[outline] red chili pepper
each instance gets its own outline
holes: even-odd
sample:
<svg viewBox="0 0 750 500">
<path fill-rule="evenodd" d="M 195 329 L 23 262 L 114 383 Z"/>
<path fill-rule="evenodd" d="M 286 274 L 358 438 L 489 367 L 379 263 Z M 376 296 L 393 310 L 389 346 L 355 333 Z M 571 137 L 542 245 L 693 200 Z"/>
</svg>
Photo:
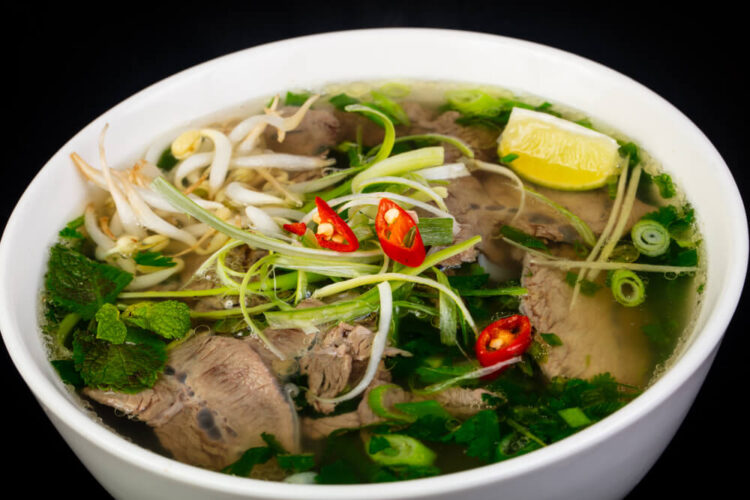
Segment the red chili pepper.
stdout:
<svg viewBox="0 0 750 500">
<path fill-rule="evenodd" d="M 316 197 L 315 201 L 317 208 L 320 221 L 316 238 L 321 247 L 341 252 L 353 252 L 359 248 L 359 243 L 354 233 L 344 220 L 320 197 Z M 330 224 L 333 229 L 331 233 L 327 232 L 320 232 L 321 224 Z"/>
<path fill-rule="evenodd" d="M 284 229 L 292 233 L 296 234 L 300 236 L 304 235 L 307 229 L 307 225 L 301 222 L 296 222 L 298 223 L 284 224 L 283 227 Z"/>
<path fill-rule="evenodd" d="M 426 255 L 424 244 L 416 223 L 412 217 L 397 204 L 386 198 L 381 198 L 375 222 L 376 232 L 383 250 L 385 254 L 395 261 L 410 267 L 416 267 L 422 264 Z"/>
<path fill-rule="evenodd" d="M 531 346 L 531 325 L 528 317 L 517 314 L 496 321 L 485 328 L 481 333 L 475 345 L 476 356 L 480 364 L 485 367 L 490 366 L 522 354 Z M 485 378 L 489 379 L 494 378 L 504 371 L 504 367 Z"/>
</svg>

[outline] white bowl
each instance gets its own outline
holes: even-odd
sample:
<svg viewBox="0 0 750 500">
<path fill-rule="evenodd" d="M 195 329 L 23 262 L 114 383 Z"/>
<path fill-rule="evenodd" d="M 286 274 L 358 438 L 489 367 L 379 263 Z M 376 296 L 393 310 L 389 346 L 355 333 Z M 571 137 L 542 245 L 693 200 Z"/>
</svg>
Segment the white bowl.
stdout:
<svg viewBox="0 0 750 500">
<path fill-rule="evenodd" d="M 493 498 L 501 491 L 503 498 L 552 498 L 601 499 L 622 497 L 645 475 L 676 432 L 705 377 L 740 296 L 748 260 L 747 224 L 741 198 L 725 163 L 706 137 L 679 111 L 648 89 L 620 74 L 588 60 L 544 46 L 497 36 L 445 30 L 392 29 L 342 32 L 293 39 L 252 48 L 189 69 L 148 88 L 105 113 L 70 140 L 43 168 L 21 198 L 7 225 L 0 247 L 0 330 L 13 361 L 54 425 L 91 473 L 116 498 L 153 499 L 171 497 L 184 499 L 287 498 L 311 499 L 430 498 Z M 55 240 L 58 229 L 82 209 L 86 187 L 69 162 L 69 154 L 74 151 L 88 158 L 96 157 L 97 137 L 104 123 L 109 123 L 108 156 L 113 165 L 138 157 L 155 136 L 189 121 L 287 89 L 314 88 L 333 82 L 379 80 L 386 78 L 467 82 L 494 85 L 522 91 L 577 108 L 628 135 L 660 161 L 694 204 L 706 247 L 708 276 L 696 325 L 683 352 L 669 370 L 642 395 L 617 413 L 561 442 L 505 462 L 463 472 L 407 482 L 349 486 L 303 486 L 243 479 L 204 470 L 173 461 L 134 445 L 96 423 L 74 401 L 48 362 L 41 338 L 37 305 L 49 246 Z M 34 231 L 27 231 L 28 221 L 34 221 Z"/>
</svg>

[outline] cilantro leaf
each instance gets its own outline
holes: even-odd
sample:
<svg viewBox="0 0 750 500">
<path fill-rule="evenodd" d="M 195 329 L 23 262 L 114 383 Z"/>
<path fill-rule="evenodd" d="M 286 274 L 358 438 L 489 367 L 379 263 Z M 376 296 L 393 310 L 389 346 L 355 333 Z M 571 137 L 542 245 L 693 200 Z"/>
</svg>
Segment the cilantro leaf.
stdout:
<svg viewBox="0 0 750 500">
<path fill-rule="evenodd" d="M 120 314 L 118 308 L 111 304 L 104 304 L 97 312 L 95 316 L 97 323 L 97 329 L 96 338 L 107 341 L 113 344 L 122 344 L 125 340 L 127 333 L 127 327 L 120 319 Z"/>
<path fill-rule="evenodd" d="M 268 447 L 255 447 L 247 450 L 243 454 L 237 461 L 222 469 L 223 473 L 244 477 L 249 477 L 250 474 L 255 465 L 261 464 L 266 462 L 272 458 L 273 454 L 272 450 Z"/>
<path fill-rule="evenodd" d="M 637 145 L 632 142 L 628 142 L 626 143 L 618 141 L 620 145 L 618 151 L 621 157 L 627 157 L 629 166 L 634 167 L 640 163 L 639 149 Z"/>
<path fill-rule="evenodd" d="M 676 190 L 673 184 L 671 177 L 667 174 L 661 174 L 656 176 L 652 179 L 659 189 L 661 197 L 666 199 L 674 197 L 676 194 Z"/>
<path fill-rule="evenodd" d="M 308 93 L 295 93 L 288 91 L 285 98 L 284 104 L 287 106 L 301 106 L 312 96 Z"/>
<path fill-rule="evenodd" d="M 84 319 L 91 319 L 103 304 L 113 302 L 122 290 L 129 284 L 133 277 L 131 274 L 114 267 L 94 261 L 77 251 L 59 244 L 52 247 L 45 282 L 47 292 L 50 302 L 68 311 L 77 313 Z"/>
<path fill-rule="evenodd" d="M 167 355 L 164 343 L 148 333 L 134 328 L 128 328 L 124 344 L 114 344 L 97 338 L 91 330 L 78 330 L 74 336 L 73 343 L 73 359 L 75 367 L 88 387 L 127 393 L 136 393 L 153 386 L 166 364 Z"/>
<path fill-rule="evenodd" d="M 507 224 L 501 227 L 500 232 L 501 235 L 525 247 L 548 251 L 548 248 L 545 243 L 541 240 L 526 233 L 520 229 L 514 227 Z"/>
<path fill-rule="evenodd" d="M 282 469 L 296 473 L 308 471 L 315 466 L 315 458 L 313 453 L 305 453 L 301 454 L 280 454 L 276 456 L 277 462 Z"/>
<path fill-rule="evenodd" d="M 155 267 L 172 267 L 176 265 L 175 261 L 170 257 L 164 256 L 161 252 L 139 251 L 134 257 L 134 261 L 139 265 Z"/>
<path fill-rule="evenodd" d="M 495 450 L 500 439 L 499 422 L 497 414 L 491 410 L 482 410 L 464 422 L 453 434 L 453 438 L 456 442 L 468 445 L 466 453 L 470 456 L 478 458 L 488 463 L 494 461 L 495 455 Z"/>
<path fill-rule="evenodd" d="M 161 169 L 166 171 L 170 171 L 179 161 L 172 153 L 170 145 L 163 151 L 159 158 L 157 162 L 157 166 Z"/>
<path fill-rule="evenodd" d="M 122 318 L 127 324 L 151 331 L 167 339 L 178 339 L 184 337 L 190 329 L 191 325 L 190 318 L 190 309 L 185 303 L 173 300 L 158 302 L 140 302 L 129 306 L 122 314 Z"/>
</svg>

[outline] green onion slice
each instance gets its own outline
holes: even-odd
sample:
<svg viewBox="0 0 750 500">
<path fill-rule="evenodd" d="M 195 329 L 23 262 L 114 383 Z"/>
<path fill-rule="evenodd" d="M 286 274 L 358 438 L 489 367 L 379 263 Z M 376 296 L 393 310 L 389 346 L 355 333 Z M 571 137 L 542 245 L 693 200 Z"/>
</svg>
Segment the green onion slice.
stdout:
<svg viewBox="0 0 750 500">
<path fill-rule="evenodd" d="M 629 307 L 633 307 L 641 304 L 645 299 L 645 286 L 642 280 L 633 272 L 625 269 L 621 269 L 613 272 L 610 279 L 611 283 L 611 290 L 615 300 L 624 306 Z"/>
<path fill-rule="evenodd" d="M 661 224 L 653 220 L 644 219 L 634 225 L 631 231 L 631 238 L 634 246 L 643 254 L 650 257 L 656 257 L 664 254 L 668 250 L 670 243 L 670 235 L 668 229 Z"/>
</svg>

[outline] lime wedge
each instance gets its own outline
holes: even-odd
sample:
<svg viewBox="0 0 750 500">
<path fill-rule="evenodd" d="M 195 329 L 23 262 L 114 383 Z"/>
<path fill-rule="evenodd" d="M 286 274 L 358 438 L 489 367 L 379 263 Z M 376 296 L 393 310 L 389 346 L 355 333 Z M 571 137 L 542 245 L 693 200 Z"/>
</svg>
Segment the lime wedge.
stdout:
<svg viewBox="0 0 750 500">
<path fill-rule="evenodd" d="M 613 138 L 564 119 L 544 113 L 516 107 L 512 111 L 507 125 L 501 137 L 498 149 L 499 158 L 515 158 L 507 163 L 522 177 L 532 182 L 551 188 L 563 190 L 588 190 L 600 187 L 606 183 L 608 177 L 617 173 L 619 161 L 618 144 Z"/>
</svg>

